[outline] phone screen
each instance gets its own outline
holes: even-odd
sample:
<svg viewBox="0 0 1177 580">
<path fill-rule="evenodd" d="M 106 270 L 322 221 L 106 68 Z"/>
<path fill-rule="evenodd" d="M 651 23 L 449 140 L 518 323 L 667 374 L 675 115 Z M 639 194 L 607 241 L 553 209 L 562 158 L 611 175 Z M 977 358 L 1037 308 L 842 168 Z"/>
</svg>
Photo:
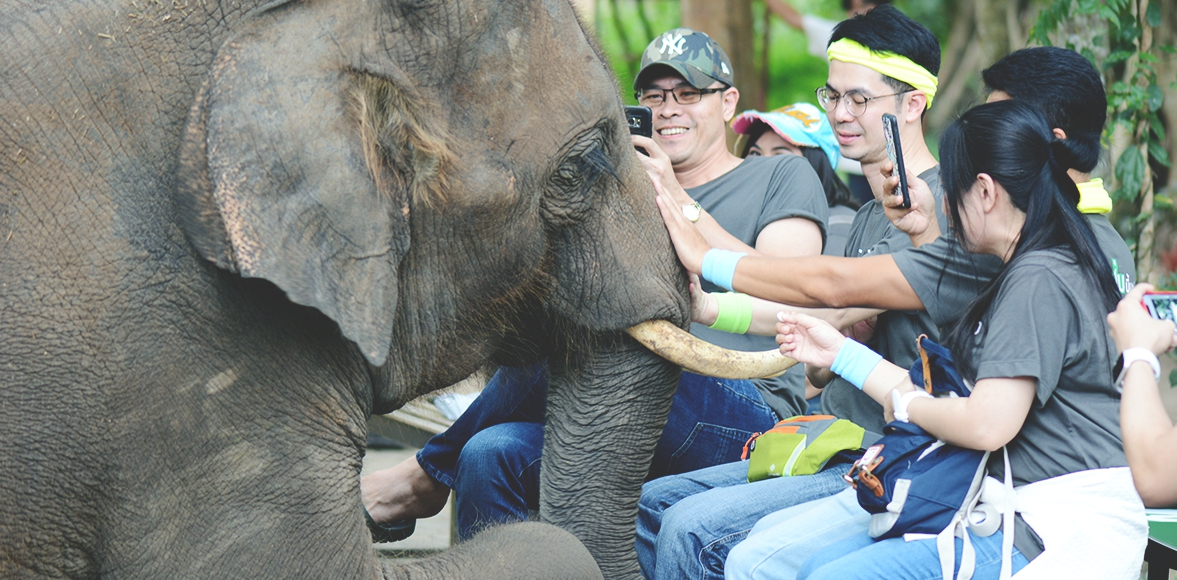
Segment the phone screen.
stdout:
<svg viewBox="0 0 1177 580">
<path fill-rule="evenodd" d="M 1143 301 L 1145 306 L 1153 317 L 1160 320 L 1168 320 L 1177 324 L 1177 293 L 1146 293 L 1143 297 Z"/>
<path fill-rule="evenodd" d="M 900 207 L 905 209 L 911 207 L 910 195 L 906 178 L 906 170 L 903 158 L 897 120 L 894 115 L 887 113 L 882 115 L 884 134 L 888 157 L 892 163 L 893 171 L 899 178 L 899 184 L 895 193 L 902 195 L 903 201 Z"/>
</svg>

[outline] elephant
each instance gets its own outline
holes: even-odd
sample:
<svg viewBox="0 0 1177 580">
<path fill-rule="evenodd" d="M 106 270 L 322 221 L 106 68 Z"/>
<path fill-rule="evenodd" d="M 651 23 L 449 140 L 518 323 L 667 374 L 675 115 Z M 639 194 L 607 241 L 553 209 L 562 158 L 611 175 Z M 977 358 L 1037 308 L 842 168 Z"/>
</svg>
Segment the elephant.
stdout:
<svg viewBox="0 0 1177 580">
<path fill-rule="evenodd" d="M 654 204 L 652 187 L 633 155 L 617 89 L 605 60 L 564 0 L 66 0 L 50 3 L 0 2 L 0 439 L 0 576 L 146 578 L 237 577 L 638 577 L 632 543 L 637 495 L 672 397 L 679 366 L 644 347 L 625 330 L 642 323 L 676 334 L 690 316 L 686 282 Z M 551 366 L 540 512 L 541 523 L 506 526 L 436 559 L 403 564 L 375 558 L 358 494 L 367 418 L 458 380 L 487 364 L 522 364 L 545 356 Z"/>
</svg>

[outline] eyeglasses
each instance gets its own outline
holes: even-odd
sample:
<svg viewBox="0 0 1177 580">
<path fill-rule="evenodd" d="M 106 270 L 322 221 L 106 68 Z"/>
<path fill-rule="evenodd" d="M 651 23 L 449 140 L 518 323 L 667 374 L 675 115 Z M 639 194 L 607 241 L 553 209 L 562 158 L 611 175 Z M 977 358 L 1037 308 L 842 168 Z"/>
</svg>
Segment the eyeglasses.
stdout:
<svg viewBox="0 0 1177 580">
<path fill-rule="evenodd" d="M 684 85 L 669 89 L 645 89 L 634 94 L 640 105 L 653 108 L 660 106 L 664 103 L 666 93 L 671 93 L 678 104 L 686 105 L 698 103 L 704 95 L 726 91 L 728 87 L 701 89 L 695 88 L 688 85 Z"/>
<path fill-rule="evenodd" d="M 911 91 L 902 91 L 886 95 L 871 97 L 866 97 L 855 91 L 840 95 L 830 90 L 826 87 L 818 87 L 815 92 L 818 102 L 826 111 L 831 112 L 835 110 L 839 102 L 843 102 L 847 110 L 852 116 L 857 117 L 865 113 L 867 106 L 869 102 L 881 98 L 900 95 Z"/>
</svg>

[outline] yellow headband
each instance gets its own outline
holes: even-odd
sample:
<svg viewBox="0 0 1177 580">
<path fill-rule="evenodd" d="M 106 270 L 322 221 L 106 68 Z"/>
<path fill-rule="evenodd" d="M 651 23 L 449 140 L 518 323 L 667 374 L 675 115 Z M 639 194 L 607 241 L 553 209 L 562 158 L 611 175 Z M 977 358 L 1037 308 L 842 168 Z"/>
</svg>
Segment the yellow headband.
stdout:
<svg viewBox="0 0 1177 580">
<path fill-rule="evenodd" d="M 904 82 L 925 93 L 927 101 L 926 105 L 930 108 L 939 83 L 937 77 L 908 58 L 891 52 L 873 52 L 859 43 L 848 38 L 843 38 L 829 45 L 827 52 L 829 61 L 835 60 L 865 66 L 883 75 Z"/>
</svg>

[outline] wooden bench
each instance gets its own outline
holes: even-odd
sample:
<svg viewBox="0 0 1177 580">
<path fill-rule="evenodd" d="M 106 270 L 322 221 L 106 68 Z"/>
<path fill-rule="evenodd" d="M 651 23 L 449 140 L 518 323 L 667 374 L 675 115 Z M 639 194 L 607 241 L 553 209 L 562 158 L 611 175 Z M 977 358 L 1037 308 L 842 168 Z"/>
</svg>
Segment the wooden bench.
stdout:
<svg viewBox="0 0 1177 580">
<path fill-rule="evenodd" d="M 1148 572 L 1147 580 L 1168 580 L 1170 576 L 1170 570 L 1177 570 L 1177 509 L 1172 510 L 1148 510 L 1149 518 L 1149 539 L 1145 554 Z"/>
</svg>

